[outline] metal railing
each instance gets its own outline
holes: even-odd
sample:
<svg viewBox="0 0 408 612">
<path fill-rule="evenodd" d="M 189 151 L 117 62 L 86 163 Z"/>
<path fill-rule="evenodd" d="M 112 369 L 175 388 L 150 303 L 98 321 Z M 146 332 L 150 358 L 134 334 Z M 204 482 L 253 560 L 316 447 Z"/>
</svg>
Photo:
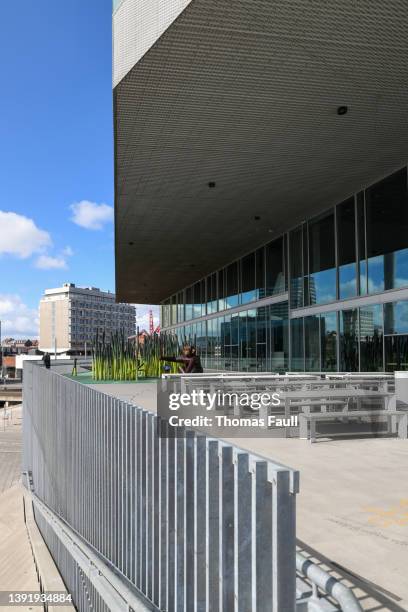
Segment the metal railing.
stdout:
<svg viewBox="0 0 408 612">
<path fill-rule="evenodd" d="M 35 496 L 122 579 L 123 591 L 129 589 L 149 602 L 152 610 L 196 612 L 291 612 L 295 610 L 296 584 L 295 512 L 298 475 L 296 471 L 215 439 L 190 431 L 175 438 L 158 436 L 159 416 L 74 381 L 32 362 L 25 362 L 23 392 L 24 469 L 31 474 Z M 81 582 L 66 549 L 55 540 L 56 532 L 45 527 L 44 511 L 38 521 L 40 529 L 55 556 L 63 577 L 80 610 L 106 610 L 109 605 L 85 577 Z"/>
</svg>

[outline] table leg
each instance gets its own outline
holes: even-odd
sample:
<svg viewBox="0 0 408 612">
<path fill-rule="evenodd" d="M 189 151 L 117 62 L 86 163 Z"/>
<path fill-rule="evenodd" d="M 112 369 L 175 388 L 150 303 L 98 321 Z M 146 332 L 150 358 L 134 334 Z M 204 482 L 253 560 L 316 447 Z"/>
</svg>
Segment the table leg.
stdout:
<svg viewBox="0 0 408 612">
<path fill-rule="evenodd" d="M 299 437 L 302 439 L 308 439 L 308 421 L 302 413 L 300 413 L 299 416 Z"/>
<path fill-rule="evenodd" d="M 385 398 L 385 409 L 388 411 L 395 411 L 396 409 L 396 395 L 394 394 Z M 398 424 L 397 421 L 397 416 L 393 415 L 391 418 L 391 425 L 390 430 L 392 433 L 396 433 Z"/>
<path fill-rule="evenodd" d="M 408 414 L 405 414 L 399 417 L 398 430 L 398 437 L 402 439 L 407 439 L 408 437 Z"/>
<path fill-rule="evenodd" d="M 310 423 L 310 442 L 313 443 L 315 442 L 316 438 L 316 422 L 315 420 L 311 420 Z"/>
</svg>

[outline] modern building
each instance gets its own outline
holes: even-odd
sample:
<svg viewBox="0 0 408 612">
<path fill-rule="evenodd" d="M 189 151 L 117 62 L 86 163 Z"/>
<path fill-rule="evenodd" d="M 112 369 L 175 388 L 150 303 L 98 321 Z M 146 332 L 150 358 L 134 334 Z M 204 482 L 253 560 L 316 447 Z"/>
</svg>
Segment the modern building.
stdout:
<svg viewBox="0 0 408 612">
<path fill-rule="evenodd" d="M 244 0 L 210 2 L 202 0 L 123 0 L 114 4 L 114 70 L 116 289 L 120 301 L 162 304 L 162 331 L 196 339 L 206 366 L 229 370 L 345 370 L 383 370 L 408 369 L 408 120 L 408 64 L 405 60 L 408 4 L 397 1 L 345 2 Z"/>
<path fill-rule="evenodd" d="M 89 350 L 97 334 L 104 333 L 108 341 L 114 331 L 123 331 L 126 337 L 134 335 L 136 330 L 136 311 L 133 305 L 117 303 L 114 294 L 92 287 L 78 287 L 71 283 L 67 283 L 59 288 L 45 290 L 44 294 L 40 302 L 40 331 L 39 348 L 43 351 L 54 352 L 56 347 L 58 353 L 80 353 L 84 351 L 86 344 Z"/>
</svg>

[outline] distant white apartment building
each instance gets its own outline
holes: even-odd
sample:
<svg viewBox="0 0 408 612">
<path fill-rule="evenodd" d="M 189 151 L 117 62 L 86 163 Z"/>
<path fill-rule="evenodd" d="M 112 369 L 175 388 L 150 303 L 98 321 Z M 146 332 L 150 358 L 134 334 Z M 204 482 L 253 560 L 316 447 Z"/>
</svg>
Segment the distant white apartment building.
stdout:
<svg viewBox="0 0 408 612">
<path fill-rule="evenodd" d="M 47 289 L 40 301 L 40 329 L 39 348 L 43 351 L 53 352 L 57 346 L 57 353 L 70 352 L 82 352 L 86 346 L 90 349 L 97 333 L 101 334 L 104 332 L 108 340 L 114 331 L 123 331 L 126 337 L 135 335 L 136 329 L 136 311 L 134 305 L 116 303 L 114 294 L 92 287 L 78 287 L 71 283 L 66 283 L 61 288 Z"/>
</svg>

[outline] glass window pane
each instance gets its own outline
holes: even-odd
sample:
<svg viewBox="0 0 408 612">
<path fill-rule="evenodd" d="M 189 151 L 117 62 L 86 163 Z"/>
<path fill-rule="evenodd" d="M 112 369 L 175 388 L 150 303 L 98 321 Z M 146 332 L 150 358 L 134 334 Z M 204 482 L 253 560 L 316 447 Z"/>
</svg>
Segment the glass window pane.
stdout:
<svg viewBox="0 0 408 612">
<path fill-rule="evenodd" d="M 257 367 L 256 362 L 256 315 L 257 311 L 255 309 L 247 311 L 247 371 L 256 371 Z"/>
<path fill-rule="evenodd" d="M 184 292 L 182 291 L 177 294 L 177 322 L 179 323 L 184 321 Z"/>
<path fill-rule="evenodd" d="M 383 371 L 383 309 L 382 305 L 373 305 L 360 308 L 359 316 L 360 322 L 360 367 L 361 371 Z"/>
<path fill-rule="evenodd" d="M 224 321 L 224 317 L 217 317 L 215 325 L 215 329 L 213 326 L 213 333 L 215 337 L 214 363 L 215 369 L 225 369 L 224 359 L 224 355 L 222 333 L 222 326 Z"/>
<path fill-rule="evenodd" d="M 369 292 L 376 292 L 401 286 L 401 279 L 398 281 L 398 273 L 402 273 L 404 280 L 407 276 L 407 272 L 404 268 L 404 256 L 402 266 L 398 266 L 398 258 L 393 256 L 398 252 L 408 249 L 408 202 L 407 173 L 405 168 L 366 189 L 367 244 Z"/>
<path fill-rule="evenodd" d="M 331 312 L 329 313 L 322 313 L 320 316 L 321 350 L 321 371 L 337 371 L 337 312 Z"/>
<path fill-rule="evenodd" d="M 303 306 L 303 274 L 302 251 L 302 228 L 300 227 L 290 233 L 289 241 L 290 255 L 290 290 L 291 308 L 295 308 Z"/>
<path fill-rule="evenodd" d="M 355 296 L 357 292 L 356 263 L 356 242 L 355 211 L 354 198 L 351 198 L 336 207 L 337 223 L 338 264 L 339 268 L 339 298 L 344 299 Z"/>
<path fill-rule="evenodd" d="M 201 316 L 202 312 L 201 290 L 201 283 L 199 282 L 193 286 L 193 318 L 197 318 Z"/>
<path fill-rule="evenodd" d="M 207 321 L 207 357 L 206 366 L 211 369 L 214 368 L 215 357 L 217 342 L 216 323 L 217 319 L 211 319 Z"/>
<path fill-rule="evenodd" d="M 231 320 L 231 370 L 235 371 L 239 371 L 239 319 L 240 321 L 239 313 L 237 313 L 232 315 Z"/>
<path fill-rule="evenodd" d="M 177 323 L 177 295 L 173 295 L 171 299 L 171 312 L 170 316 L 171 322 L 172 325 Z"/>
<path fill-rule="evenodd" d="M 225 294 L 225 269 L 223 269 L 218 272 L 218 310 L 222 311 L 226 309 Z"/>
<path fill-rule="evenodd" d="M 192 287 L 188 287 L 185 291 L 185 320 L 187 321 L 192 319 L 193 317 L 193 300 L 194 302 L 193 293 L 193 289 Z"/>
<path fill-rule="evenodd" d="M 304 346 L 303 323 L 303 318 L 299 318 L 297 319 L 292 319 L 290 323 L 291 327 L 291 371 L 305 371 L 304 358 Z"/>
<path fill-rule="evenodd" d="M 368 276 L 367 272 L 366 249 L 365 226 L 365 214 L 364 193 L 360 192 L 357 196 L 357 228 L 358 240 L 357 244 L 358 248 L 358 254 L 360 282 L 360 294 L 363 295 L 367 294 L 368 288 Z"/>
<path fill-rule="evenodd" d="M 289 368 L 289 351 L 288 328 L 288 301 L 269 306 L 270 332 L 270 348 L 268 349 L 271 361 L 268 369 L 275 372 L 286 372 Z"/>
<path fill-rule="evenodd" d="M 201 316 L 203 316 L 207 313 L 206 308 L 206 279 L 202 279 L 200 282 L 201 288 L 200 292 L 201 294 Z"/>
<path fill-rule="evenodd" d="M 257 371 L 265 371 L 268 369 L 267 364 L 267 330 L 268 322 L 267 318 L 268 314 L 268 307 L 262 307 L 257 309 L 256 314 L 256 360 L 257 364 L 256 367 Z"/>
<path fill-rule="evenodd" d="M 218 306 L 217 299 L 218 301 L 217 280 L 217 273 L 212 273 L 207 279 L 207 310 L 208 314 L 217 312 Z"/>
<path fill-rule="evenodd" d="M 408 335 L 398 335 L 396 336 L 385 336 L 385 371 L 393 371 L 408 370 Z"/>
<path fill-rule="evenodd" d="M 316 218 L 308 224 L 309 231 L 309 305 L 329 302 L 336 300 L 336 281 L 335 258 L 334 214 L 332 212 Z"/>
<path fill-rule="evenodd" d="M 320 342 L 319 319 L 319 315 L 313 316 L 305 317 L 304 321 L 305 329 L 305 371 L 320 371 Z"/>
<path fill-rule="evenodd" d="M 256 270 L 255 268 L 256 276 L 256 299 L 260 299 L 264 298 L 266 294 L 265 289 L 265 249 L 262 247 L 256 251 Z"/>
<path fill-rule="evenodd" d="M 358 350 L 359 346 L 358 339 L 358 310 L 355 309 L 340 312 L 340 371 L 347 372 L 359 371 L 359 357 Z"/>
<path fill-rule="evenodd" d="M 385 323 L 385 334 L 401 334 L 408 333 L 408 301 L 401 301 L 393 303 L 388 303 L 384 305 Z"/>
<path fill-rule="evenodd" d="M 239 313 L 240 318 L 239 331 L 240 339 L 239 337 L 240 348 L 241 364 L 240 368 L 243 372 L 248 370 L 248 361 L 249 357 L 248 344 L 247 321 L 248 314 L 246 310 Z"/>
<path fill-rule="evenodd" d="M 171 325 L 170 316 L 170 308 L 169 304 L 170 302 L 171 301 L 167 300 L 162 304 L 161 312 L 162 320 L 162 325 L 163 327 L 167 327 Z"/>
<path fill-rule="evenodd" d="M 257 296 L 255 289 L 255 253 L 251 253 L 243 258 L 241 262 L 241 271 L 242 293 L 242 303 L 247 303 L 255 300 Z"/>
<path fill-rule="evenodd" d="M 231 323 L 231 316 L 222 317 L 220 329 L 221 341 L 221 355 L 224 362 L 224 368 L 229 370 L 230 364 L 230 357 L 231 335 L 231 329 L 230 331 Z"/>
<path fill-rule="evenodd" d="M 268 244 L 265 248 L 266 274 L 266 294 L 267 296 L 281 293 L 285 291 L 284 263 L 283 254 L 283 237 L 282 237 Z"/>
<path fill-rule="evenodd" d="M 239 282 L 238 284 L 239 274 L 238 272 L 239 268 L 239 262 L 235 262 L 226 267 L 225 272 L 225 302 L 226 308 L 231 308 L 235 307 L 239 305 Z"/>
</svg>

